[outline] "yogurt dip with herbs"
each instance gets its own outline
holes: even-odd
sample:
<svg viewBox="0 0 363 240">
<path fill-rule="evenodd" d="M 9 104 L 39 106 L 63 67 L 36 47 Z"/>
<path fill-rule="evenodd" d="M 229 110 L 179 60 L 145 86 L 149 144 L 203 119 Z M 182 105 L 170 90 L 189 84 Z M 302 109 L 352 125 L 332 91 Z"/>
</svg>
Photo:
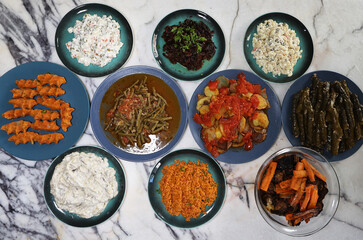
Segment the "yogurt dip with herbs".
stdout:
<svg viewBox="0 0 363 240">
<path fill-rule="evenodd" d="M 93 153 L 78 152 L 74 152 L 65 156 L 61 163 L 56 166 L 50 183 L 51 189 L 51 193 L 54 197 L 57 206 L 62 209 L 78 215 L 84 218 L 90 218 L 99 215 L 105 208 L 109 201 L 117 195 L 118 191 L 118 184 L 117 183 L 114 169 L 108 166 L 108 161 L 106 158 L 102 158 Z"/>
</svg>

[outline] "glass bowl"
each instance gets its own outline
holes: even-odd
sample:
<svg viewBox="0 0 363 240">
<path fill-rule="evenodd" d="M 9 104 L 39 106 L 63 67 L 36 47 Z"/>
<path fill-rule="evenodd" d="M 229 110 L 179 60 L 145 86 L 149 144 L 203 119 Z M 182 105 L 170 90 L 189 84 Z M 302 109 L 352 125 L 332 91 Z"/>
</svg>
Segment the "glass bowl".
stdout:
<svg viewBox="0 0 363 240">
<path fill-rule="evenodd" d="M 317 232 L 325 227 L 332 219 L 337 209 L 339 204 L 340 188 L 338 179 L 335 171 L 332 166 L 322 155 L 311 149 L 303 147 L 288 147 L 280 150 L 271 155 L 262 165 L 259 170 L 256 177 L 254 191 L 257 208 L 264 219 L 268 224 L 276 230 L 287 235 L 294 236 L 307 236 Z M 303 220 L 299 226 L 290 226 L 285 217 L 274 214 L 267 210 L 262 201 L 260 186 L 265 172 L 267 169 L 271 161 L 278 157 L 285 156 L 289 156 L 291 155 L 296 155 L 307 160 L 315 168 L 326 177 L 326 180 L 328 192 L 323 200 L 323 209 L 316 217 L 312 217 L 307 224 Z"/>
</svg>

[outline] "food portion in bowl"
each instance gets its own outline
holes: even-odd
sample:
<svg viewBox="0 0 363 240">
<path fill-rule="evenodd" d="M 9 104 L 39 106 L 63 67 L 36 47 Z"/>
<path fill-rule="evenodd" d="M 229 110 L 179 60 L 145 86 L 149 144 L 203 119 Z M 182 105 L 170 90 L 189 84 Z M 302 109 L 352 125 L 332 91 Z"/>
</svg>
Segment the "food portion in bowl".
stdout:
<svg viewBox="0 0 363 240">
<path fill-rule="evenodd" d="M 105 131 L 109 133 L 108 137 L 114 144 L 131 153 L 152 153 L 162 148 L 169 143 L 178 131 L 181 115 L 179 102 L 173 90 L 162 80 L 155 76 L 147 74 L 133 74 L 124 77 L 114 83 L 107 91 L 103 97 L 100 112 L 100 120 L 103 122 Z"/>
<path fill-rule="evenodd" d="M 112 19 L 112 16 L 108 16 L 104 15 L 101 17 L 96 14 L 89 14 L 85 13 L 81 21 L 77 20 L 73 27 L 68 28 L 68 32 L 74 34 L 74 38 L 65 44 L 70 53 L 72 58 L 76 58 L 78 62 L 88 67 L 91 64 L 103 67 L 112 61 L 112 59 L 116 57 L 123 45 L 120 35 L 120 26 L 118 22 Z"/>
<path fill-rule="evenodd" d="M 13 98 L 8 101 L 15 107 L 3 113 L 1 117 L 11 120 L 30 116 L 36 121 L 27 121 L 30 119 L 22 119 L 10 122 L 1 126 L 1 130 L 6 131 L 8 135 L 16 133 L 8 138 L 9 141 L 13 141 L 16 145 L 29 143 L 33 144 L 37 142 L 40 144 L 48 144 L 57 143 L 64 138 L 63 133 L 57 132 L 60 128 L 65 132 L 72 126 L 72 113 L 75 109 L 71 107 L 69 103 L 57 97 L 61 96 L 66 93 L 61 86 L 67 82 L 64 77 L 54 74 L 44 73 L 46 74 L 39 74 L 35 80 L 16 80 L 16 84 L 18 88 L 14 88 L 11 90 Z M 46 131 L 41 133 L 32 131 L 28 131 L 29 128 L 38 131 Z M 60 118 L 60 124 L 56 122 Z"/>
<path fill-rule="evenodd" d="M 252 43 L 253 47 L 252 54 L 258 64 L 266 74 L 271 72 L 274 75 L 280 76 L 282 74 L 291 77 L 293 74 L 294 67 L 299 59 L 302 57 L 300 47 L 300 39 L 296 35 L 295 31 L 289 28 L 289 24 L 282 22 L 277 22 L 271 19 L 268 19 L 258 25 L 256 34 L 254 32 Z"/>
<path fill-rule="evenodd" d="M 208 164 L 198 160 L 197 162 L 179 160 L 175 160 L 174 164 L 166 165 L 162 170 L 163 175 L 159 183 L 161 197 L 165 207 L 170 214 L 177 216 L 181 215 L 186 218 L 186 221 L 190 221 L 193 218 L 197 218 L 202 214 L 206 214 L 206 207 L 211 206 L 217 197 L 217 193 L 218 185 L 213 178 L 211 173 L 208 170 Z"/>
<path fill-rule="evenodd" d="M 363 115 L 363 108 L 360 102 L 357 94 L 351 92 L 345 80 L 332 82 L 328 81 L 322 81 L 317 74 L 313 74 L 311 78 L 311 85 L 297 92 L 293 97 L 291 116 L 291 126 L 294 137 L 299 139 L 302 145 L 312 148 L 320 152 L 326 151 L 336 155 L 352 148 L 362 137 Z"/>
<path fill-rule="evenodd" d="M 327 185 L 327 178 L 321 173 L 310 163 L 308 159 L 294 153 L 287 153 L 273 158 L 266 167 L 266 171 L 261 176 L 262 180 L 259 186 L 259 194 L 264 207 L 273 214 L 284 216 L 290 226 L 298 226 L 304 221 L 308 223 L 312 217 L 318 216 L 324 207 L 323 200 L 328 192 Z"/>
<path fill-rule="evenodd" d="M 165 42 L 163 49 L 163 55 L 170 60 L 173 65 L 178 63 L 190 70 L 195 71 L 203 67 L 203 60 L 210 60 L 214 55 L 216 51 L 216 47 L 212 39 L 213 33 L 206 24 L 201 21 L 199 22 L 190 19 L 186 19 L 177 25 L 166 26 L 162 35 Z"/>
<path fill-rule="evenodd" d="M 90 218 L 98 215 L 103 212 L 110 200 L 118 194 L 118 184 L 116 180 L 116 170 L 110 167 L 107 158 L 103 158 L 91 152 L 88 153 L 75 151 L 64 157 L 62 161 L 56 166 L 50 182 L 50 193 L 54 196 L 55 204 L 61 209 L 69 212 L 74 213 L 83 218 Z"/>
<path fill-rule="evenodd" d="M 193 120 L 202 126 L 201 133 L 201 137 L 207 150 L 215 157 L 222 153 L 226 152 L 230 147 L 243 147 L 247 151 L 253 149 L 253 142 L 259 143 L 264 141 L 267 135 L 267 130 L 269 122 L 267 111 L 270 107 L 265 88 L 263 90 L 259 84 L 252 84 L 245 79 L 244 73 L 239 73 L 236 79 L 229 79 L 223 76 L 218 77 L 215 81 L 210 81 L 204 90 L 204 95 L 198 93 L 198 99 L 196 108 L 198 112 L 194 115 Z"/>
</svg>

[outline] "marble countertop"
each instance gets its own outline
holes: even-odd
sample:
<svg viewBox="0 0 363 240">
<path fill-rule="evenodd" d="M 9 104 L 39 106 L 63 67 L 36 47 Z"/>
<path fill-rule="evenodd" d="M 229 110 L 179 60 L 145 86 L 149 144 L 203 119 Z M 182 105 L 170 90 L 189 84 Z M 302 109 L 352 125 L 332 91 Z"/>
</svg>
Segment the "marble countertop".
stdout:
<svg viewBox="0 0 363 240">
<path fill-rule="evenodd" d="M 126 197 L 119 211 L 110 219 L 96 227 L 86 228 L 76 228 L 68 226 L 53 217 L 44 202 L 42 189 L 44 176 L 52 160 L 48 160 L 36 162 L 19 159 L 0 149 L 0 238 L 5 239 L 180 239 L 284 239 L 291 238 L 276 231 L 265 222 L 257 210 L 253 193 L 254 181 L 258 169 L 266 157 L 280 149 L 290 145 L 282 129 L 275 144 L 263 156 L 249 163 L 229 165 L 221 162 L 227 181 L 227 193 L 225 202 L 219 214 L 205 225 L 192 229 L 181 229 L 169 226 L 157 218 L 149 202 L 147 194 L 147 185 L 149 174 L 157 160 L 143 163 L 136 163 L 121 161 L 126 173 L 128 183 Z M 170 12 L 180 9 L 189 8 L 201 10 L 213 17 L 220 24 L 226 39 L 226 54 L 218 70 L 237 68 L 251 71 L 243 55 L 242 43 L 245 31 L 251 22 L 260 15 L 270 12 L 285 12 L 298 18 L 310 31 L 314 44 L 314 57 L 308 72 L 316 70 L 332 70 L 347 76 L 363 89 L 363 14 L 363 0 L 341 1 L 337 0 L 325 1 L 308 0 L 304 1 L 281 0 L 277 1 L 249 0 L 245 1 L 191 0 L 144 0 L 124 1 L 108 0 L 101 3 L 111 6 L 119 11 L 128 19 L 134 34 L 134 46 L 130 58 L 124 66 L 141 65 L 158 66 L 153 57 L 151 49 L 151 36 L 158 22 Z M 49 0 L 45 1 L 29 0 L 1 0 L 0 8 L 0 76 L 19 64 L 35 61 L 46 61 L 62 64 L 56 53 L 54 38 L 57 25 L 65 14 L 76 6 L 88 2 L 83 0 Z M 339 208 L 333 219 L 324 229 L 309 237 L 309 239 L 363 239 L 363 163 L 361 159 L 362 147 L 357 153 L 345 160 L 332 163 L 340 180 L 341 192 Z M 99 85 L 106 77 L 90 78 L 79 76 L 84 83 L 91 98 Z M 198 148 L 188 127 L 182 139 L 174 149 L 187 148 Z M 99 145 L 89 124 L 86 131 L 76 145 Z M 189 101 L 194 90 L 201 81 L 179 83 Z M 270 83 L 281 100 L 292 82 L 283 84 Z"/>
</svg>

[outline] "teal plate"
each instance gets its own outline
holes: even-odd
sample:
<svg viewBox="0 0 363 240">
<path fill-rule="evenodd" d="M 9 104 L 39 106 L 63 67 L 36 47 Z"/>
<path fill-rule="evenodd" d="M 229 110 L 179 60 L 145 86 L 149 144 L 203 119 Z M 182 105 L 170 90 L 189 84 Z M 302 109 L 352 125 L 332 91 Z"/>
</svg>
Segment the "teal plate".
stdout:
<svg viewBox="0 0 363 240">
<path fill-rule="evenodd" d="M 203 152 L 198 150 L 188 149 L 182 149 L 170 153 L 162 158 L 155 166 L 150 175 L 148 185 L 148 194 L 150 203 L 158 217 L 166 223 L 173 226 L 181 228 L 192 228 L 197 227 L 206 223 L 214 217 L 220 210 L 224 202 L 226 193 L 226 180 L 222 169 L 218 163 L 214 159 Z M 161 194 L 158 193 L 160 188 L 159 183 L 163 175 L 161 170 L 166 166 L 174 164 L 174 160 L 180 160 L 196 162 L 199 160 L 204 163 L 208 163 L 208 170 L 212 175 L 213 178 L 218 185 L 217 193 L 217 197 L 213 204 L 206 208 L 206 214 L 202 214 L 197 218 L 193 218 L 189 221 L 184 220 L 187 219 L 181 215 L 177 216 L 171 215 L 166 209 L 162 201 Z"/>
<path fill-rule="evenodd" d="M 292 16 L 284 13 L 274 12 L 263 15 L 259 17 L 251 23 L 246 32 L 244 39 L 244 54 L 247 61 L 252 70 L 259 76 L 264 79 L 272 82 L 283 83 L 292 81 L 298 78 L 304 74 L 309 67 L 311 63 L 313 56 L 313 44 L 312 39 L 308 30 L 299 20 Z M 292 29 L 296 32 L 296 36 L 300 39 L 300 49 L 303 50 L 301 58 L 297 62 L 295 66 L 294 65 L 293 75 L 289 77 L 286 75 L 274 76 L 271 72 L 266 74 L 258 65 L 252 54 L 253 46 L 252 42 L 254 33 L 257 33 L 257 26 L 264 21 L 271 19 L 277 22 L 283 22 L 288 24 L 290 29 Z"/>
<path fill-rule="evenodd" d="M 128 59 L 131 53 L 133 45 L 133 39 L 131 27 L 125 17 L 118 11 L 108 6 L 101 4 L 85 4 L 77 7 L 72 10 L 65 15 L 57 27 L 55 38 L 55 42 L 57 53 L 59 57 L 65 66 L 77 74 L 88 77 L 99 77 L 107 75 L 119 69 Z M 112 59 L 112 61 L 103 67 L 96 65 L 85 66 L 75 58 L 72 58 L 70 53 L 66 46 L 66 42 L 72 41 L 74 34 L 68 32 L 68 28 L 74 26 L 77 20 L 82 20 L 85 13 L 92 14 L 96 14 L 101 17 L 104 15 L 109 16 L 111 15 L 114 20 L 119 23 L 120 27 L 121 41 L 123 45 L 116 57 Z"/>
<path fill-rule="evenodd" d="M 204 78 L 214 72 L 219 66 L 223 59 L 225 51 L 225 38 L 222 30 L 216 21 L 211 17 L 205 13 L 197 10 L 187 9 L 183 9 L 171 13 L 162 19 L 154 31 L 152 38 L 152 49 L 155 59 L 161 68 L 171 76 L 181 80 L 192 81 Z M 212 39 L 216 47 L 215 55 L 209 60 L 204 60 L 203 65 L 198 71 L 190 71 L 185 67 L 178 63 L 173 65 L 168 58 L 163 55 L 163 47 L 165 42 L 162 36 L 166 26 L 177 25 L 186 19 L 190 19 L 197 22 L 203 22 L 208 26 L 210 30 L 214 32 Z"/>
<path fill-rule="evenodd" d="M 117 212 L 122 203 L 125 196 L 126 190 L 126 179 L 125 174 L 123 168 L 119 162 L 114 156 L 103 149 L 99 147 L 93 146 L 78 146 L 73 148 L 72 148 L 55 158 L 49 167 L 45 176 L 44 181 L 43 189 L 44 193 L 44 198 L 47 205 L 52 214 L 61 221 L 71 226 L 78 227 L 89 227 L 94 226 L 103 222 L 110 218 L 115 212 Z M 100 215 L 89 218 L 83 218 L 73 213 L 60 209 L 56 204 L 53 196 L 50 191 L 50 183 L 56 166 L 61 163 L 64 157 L 73 152 L 80 152 L 93 153 L 103 158 L 108 158 L 109 166 L 116 170 L 116 180 L 118 183 L 118 194 L 114 198 L 110 200 L 103 212 Z"/>
</svg>

